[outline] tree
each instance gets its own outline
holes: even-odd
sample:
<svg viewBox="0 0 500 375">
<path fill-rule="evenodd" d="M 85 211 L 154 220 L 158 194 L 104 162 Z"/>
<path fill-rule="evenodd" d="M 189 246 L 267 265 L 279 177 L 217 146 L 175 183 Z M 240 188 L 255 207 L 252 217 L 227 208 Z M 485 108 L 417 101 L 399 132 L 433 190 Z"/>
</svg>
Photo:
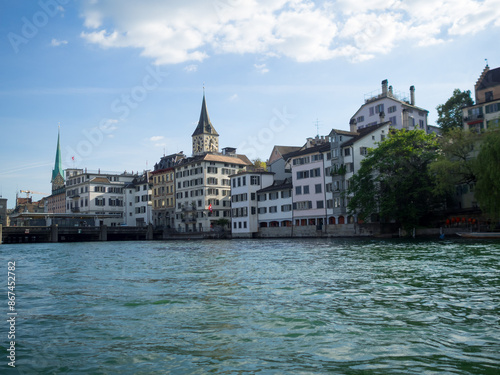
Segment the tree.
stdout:
<svg viewBox="0 0 500 375">
<path fill-rule="evenodd" d="M 352 197 L 348 205 L 348 210 L 352 213 L 356 212 L 359 218 L 364 220 L 372 214 L 379 214 L 382 219 L 389 220 L 394 220 L 407 229 L 419 224 L 422 217 L 429 212 L 436 202 L 434 191 L 434 180 L 428 165 L 435 159 L 438 146 L 435 136 L 426 134 L 423 130 L 413 130 L 409 131 L 404 130 L 392 130 L 388 137 L 374 149 L 369 149 L 366 158 L 362 161 L 359 171 L 351 178 L 348 192 Z"/>
<path fill-rule="evenodd" d="M 457 128 L 463 128 L 463 115 L 462 108 L 466 106 L 470 106 L 474 104 L 472 99 L 470 90 L 464 91 L 460 91 L 459 89 L 455 89 L 451 97 L 443 104 L 439 105 L 436 107 L 438 114 L 437 124 L 442 128 L 443 132 L 447 132 L 452 129 Z"/>
<path fill-rule="evenodd" d="M 257 168 L 261 168 L 265 170 L 267 169 L 267 165 L 265 161 L 264 163 L 260 158 L 257 158 L 253 160 L 252 161 L 253 166 Z"/>
<path fill-rule="evenodd" d="M 477 159 L 477 181 L 475 193 L 476 198 L 482 211 L 495 220 L 500 220 L 500 164 L 500 130 L 496 129 L 485 132 L 483 135 L 483 140 Z"/>
<path fill-rule="evenodd" d="M 477 180 L 477 162 L 476 158 L 479 139 L 479 135 L 476 133 L 455 128 L 450 130 L 442 136 L 439 142 L 440 150 L 439 155 L 435 161 L 431 163 L 430 168 L 436 179 L 436 192 L 439 194 L 444 194 L 452 192 L 456 185 L 467 184 L 474 184 Z"/>
</svg>

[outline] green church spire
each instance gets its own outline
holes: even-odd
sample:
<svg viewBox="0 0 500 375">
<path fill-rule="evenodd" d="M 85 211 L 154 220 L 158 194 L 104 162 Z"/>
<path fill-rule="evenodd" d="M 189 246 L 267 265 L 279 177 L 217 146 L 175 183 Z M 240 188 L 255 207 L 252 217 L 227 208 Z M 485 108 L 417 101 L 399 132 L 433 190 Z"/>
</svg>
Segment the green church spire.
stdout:
<svg viewBox="0 0 500 375">
<path fill-rule="evenodd" d="M 58 130 L 58 136 L 56 153 L 55 162 L 54 168 L 52 172 L 52 178 L 51 182 L 54 183 L 57 177 L 58 177 L 59 175 L 64 182 L 64 172 L 62 168 L 61 154 L 60 143 L 60 127 Z"/>
</svg>

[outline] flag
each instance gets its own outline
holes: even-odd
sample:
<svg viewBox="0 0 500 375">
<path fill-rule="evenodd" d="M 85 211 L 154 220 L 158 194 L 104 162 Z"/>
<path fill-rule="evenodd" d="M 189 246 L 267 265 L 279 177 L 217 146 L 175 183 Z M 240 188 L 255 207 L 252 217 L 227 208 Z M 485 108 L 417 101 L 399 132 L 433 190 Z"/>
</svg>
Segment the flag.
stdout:
<svg viewBox="0 0 500 375">
<path fill-rule="evenodd" d="M 208 208 L 211 213 L 212 211 L 212 206 L 213 205 L 209 204 Z"/>
<path fill-rule="evenodd" d="M 73 156 L 71 157 L 72 161 L 75 161 L 75 157 Z"/>
</svg>

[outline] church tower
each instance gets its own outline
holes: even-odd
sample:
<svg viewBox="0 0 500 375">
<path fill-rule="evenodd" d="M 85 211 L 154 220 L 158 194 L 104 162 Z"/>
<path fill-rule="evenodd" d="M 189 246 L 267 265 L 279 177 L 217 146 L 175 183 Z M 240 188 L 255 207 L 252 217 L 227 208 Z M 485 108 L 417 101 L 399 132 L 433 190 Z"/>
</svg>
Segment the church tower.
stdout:
<svg viewBox="0 0 500 375">
<path fill-rule="evenodd" d="M 52 187 L 52 192 L 54 193 L 59 189 L 63 188 L 65 183 L 64 178 L 64 172 L 62 168 L 61 154 L 60 143 L 60 128 L 58 131 L 58 136 L 56 153 L 55 162 L 54 168 L 52 172 L 52 181 L 51 179 Z"/>
<path fill-rule="evenodd" d="M 205 97 L 205 93 L 204 92 L 203 97 L 201 112 L 199 121 L 197 126 L 192 136 L 192 144 L 193 156 L 200 155 L 209 152 L 219 152 L 219 147 L 218 138 L 219 136 L 212 124 L 211 124 L 207 109 Z"/>
</svg>

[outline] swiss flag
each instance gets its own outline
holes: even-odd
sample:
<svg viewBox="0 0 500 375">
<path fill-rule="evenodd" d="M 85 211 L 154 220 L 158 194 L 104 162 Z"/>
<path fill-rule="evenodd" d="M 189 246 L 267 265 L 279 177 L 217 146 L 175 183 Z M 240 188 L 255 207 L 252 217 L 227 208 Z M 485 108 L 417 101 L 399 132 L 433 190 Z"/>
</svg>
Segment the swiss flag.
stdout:
<svg viewBox="0 0 500 375">
<path fill-rule="evenodd" d="M 209 204 L 208 208 L 211 213 L 212 211 L 212 206 L 213 205 Z"/>
</svg>

